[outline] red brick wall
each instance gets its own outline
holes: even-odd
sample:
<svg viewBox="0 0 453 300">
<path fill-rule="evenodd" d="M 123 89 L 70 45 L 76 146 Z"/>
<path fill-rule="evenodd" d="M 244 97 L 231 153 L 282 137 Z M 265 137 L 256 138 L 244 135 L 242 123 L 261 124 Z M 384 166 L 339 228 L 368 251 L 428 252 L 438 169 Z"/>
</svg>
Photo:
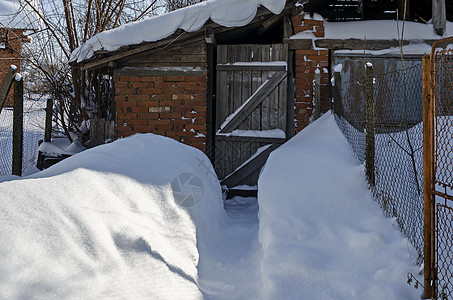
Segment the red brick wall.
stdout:
<svg viewBox="0 0 453 300">
<path fill-rule="evenodd" d="M 206 93 L 207 83 L 206 72 L 201 76 L 119 76 L 115 78 L 116 126 L 117 137 L 125 137 L 137 133 L 153 133 L 169 137 L 204 151 L 206 139 Z"/>
<path fill-rule="evenodd" d="M 8 71 L 10 66 L 14 65 L 18 68 L 18 72 L 20 72 L 20 66 L 21 62 L 20 58 L 21 48 L 21 42 L 23 39 L 23 30 L 17 29 L 11 29 L 7 31 L 7 38 L 4 42 L 4 36 L 0 37 L 0 44 L 6 43 L 6 48 L 0 47 L 0 83 L 2 82 L 5 75 Z M 5 106 L 12 106 L 13 103 L 12 88 L 5 104 Z"/>
<path fill-rule="evenodd" d="M 299 49 L 295 51 L 295 112 L 296 132 L 298 132 L 308 125 L 313 112 L 313 83 L 315 70 L 319 69 L 321 73 L 321 111 L 324 112 L 329 109 L 329 49 Z M 313 33 L 315 39 L 324 37 L 324 28 L 323 21 L 310 19 L 309 14 L 303 15 L 293 16 L 293 24 L 295 33 L 306 31 Z"/>
</svg>

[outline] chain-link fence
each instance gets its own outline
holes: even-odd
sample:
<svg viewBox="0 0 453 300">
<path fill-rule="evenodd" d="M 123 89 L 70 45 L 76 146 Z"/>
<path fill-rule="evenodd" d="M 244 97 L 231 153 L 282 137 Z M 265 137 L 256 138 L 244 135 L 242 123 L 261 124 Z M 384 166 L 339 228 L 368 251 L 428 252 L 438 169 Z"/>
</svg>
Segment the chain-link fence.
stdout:
<svg viewBox="0 0 453 300">
<path fill-rule="evenodd" d="M 38 146 L 39 140 L 42 140 L 44 136 L 45 118 L 45 101 L 29 100 L 25 99 L 24 103 L 23 124 L 23 140 L 22 163 L 22 172 L 29 166 L 35 166 L 38 153 Z M 0 112 L 0 176 L 11 175 L 12 171 L 13 139 L 13 109 L 6 107 Z"/>
<path fill-rule="evenodd" d="M 370 181 L 373 196 L 380 205 L 385 215 L 396 218 L 397 223 L 401 229 L 418 251 L 418 262 L 421 262 L 423 249 L 423 154 L 422 145 L 423 141 L 422 110 L 422 64 L 389 73 L 372 75 L 367 79 L 365 71 L 356 70 L 356 79 L 343 83 L 339 74 L 335 74 L 334 100 L 333 107 L 337 123 L 350 144 L 358 159 L 366 164 L 368 177 Z M 371 87 L 371 92 L 366 93 L 366 87 Z M 366 101 L 367 96 L 372 101 Z"/>
<path fill-rule="evenodd" d="M 435 293 L 438 299 L 453 299 L 453 212 L 453 96 L 453 49 L 444 47 L 453 43 L 453 38 L 445 39 L 445 43 L 440 42 L 438 46 L 443 46 L 436 50 L 432 58 L 433 62 L 433 75 L 432 90 L 435 110 L 434 125 L 434 157 L 433 161 L 434 167 L 434 204 L 436 205 L 435 214 L 435 264 L 434 268 L 437 275 L 437 286 L 435 286 Z"/>
</svg>

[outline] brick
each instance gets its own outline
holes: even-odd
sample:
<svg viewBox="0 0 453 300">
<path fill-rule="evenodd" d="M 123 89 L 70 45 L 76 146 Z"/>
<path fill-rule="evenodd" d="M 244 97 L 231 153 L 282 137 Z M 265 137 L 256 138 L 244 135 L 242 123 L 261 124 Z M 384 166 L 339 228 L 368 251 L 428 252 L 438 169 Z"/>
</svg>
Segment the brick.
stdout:
<svg viewBox="0 0 453 300">
<path fill-rule="evenodd" d="M 186 106 L 205 106 L 207 104 L 205 100 L 186 100 L 184 104 Z"/>
<path fill-rule="evenodd" d="M 129 95 L 128 100 L 128 101 L 133 102 L 148 100 L 150 99 L 150 96 L 146 94 L 138 94 L 136 95 Z"/>
<path fill-rule="evenodd" d="M 301 25 L 303 26 L 299 26 L 295 27 L 295 31 L 296 29 L 300 32 L 305 31 L 311 31 L 315 28 L 311 25 Z"/>
<path fill-rule="evenodd" d="M 116 89 L 116 93 L 118 94 L 127 95 L 134 95 L 138 93 L 138 90 L 133 88 L 118 88 L 120 89 Z"/>
<path fill-rule="evenodd" d="M 314 54 L 316 53 L 315 51 L 317 50 L 295 50 L 296 55 L 301 55 Z"/>
<path fill-rule="evenodd" d="M 170 125 L 170 120 L 149 120 L 149 125 Z"/>
<path fill-rule="evenodd" d="M 191 124 L 191 120 L 189 119 L 175 119 L 170 121 L 170 124 L 175 125 L 184 125 Z"/>
<path fill-rule="evenodd" d="M 129 120 L 127 121 L 128 125 L 137 126 L 149 125 L 148 124 L 148 120 L 140 120 L 136 119 L 134 120 Z"/>
<path fill-rule="evenodd" d="M 156 88 L 143 88 L 145 89 L 141 89 L 140 92 L 144 94 L 162 94 L 162 89 Z"/>
<path fill-rule="evenodd" d="M 319 61 L 328 61 L 328 56 L 324 55 L 308 55 L 308 59 L 310 60 Z"/>
<path fill-rule="evenodd" d="M 192 125 L 188 125 L 185 127 L 187 128 L 185 129 L 190 131 L 190 129 L 199 130 L 206 130 L 206 126 L 205 124 L 201 125 L 191 124 Z"/>
<path fill-rule="evenodd" d="M 199 125 L 204 124 L 202 125 L 206 125 L 206 118 L 198 117 L 200 118 L 196 118 L 193 123 L 194 124 Z"/>
<path fill-rule="evenodd" d="M 165 133 L 173 130 L 173 127 L 170 125 L 156 125 L 156 130 L 157 132 L 165 134 Z"/>
<path fill-rule="evenodd" d="M 176 86 L 181 88 L 192 87 L 198 87 L 198 84 L 200 83 L 196 82 L 185 81 L 183 82 L 179 82 L 175 85 L 178 85 Z"/>
<path fill-rule="evenodd" d="M 191 94 L 173 94 L 172 97 L 173 100 L 189 100 L 194 98 L 195 97 Z"/>
<path fill-rule="evenodd" d="M 119 79 L 119 81 L 128 82 L 138 81 L 137 82 L 141 81 L 141 77 L 137 76 L 120 76 Z"/>
<path fill-rule="evenodd" d="M 140 107 L 139 106 L 130 108 L 132 110 L 129 112 L 140 113 L 145 112 L 149 112 L 149 108 L 147 107 L 140 106 L 142 107 Z"/>
<path fill-rule="evenodd" d="M 137 106 L 142 107 L 152 107 L 159 106 L 159 101 L 155 100 L 146 100 L 142 101 L 134 102 L 132 103 L 136 103 Z"/>
<path fill-rule="evenodd" d="M 172 107 L 172 111 L 175 112 L 180 112 L 185 113 L 190 112 L 192 111 L 192 107 L 182 106 L 174 106 L 176 107 Z"/>
<path fill-rule="evenodd" d="M 176 86 L 175 82 L 155 82 L 154 85 L 156 88 L 167 88 L 174 87 Z"/>
<path fill-rule="evenodd" d="M 316 20 L 308 19 L 304 19 L 304 24 L 307 25 L 312 25 L 323 26 L 323 24 L 324 24 L 322 20 Z"/>
<path fill-rule="evenodd" d="M 137 102 L 133 102 L 119 101 L 117 99 L 116 106 L 117 108 L 134 107 L 138 106 L 137 105 Z"/>
<path fill-rule="evenodd" d="M 164 76 L 163 81 L 175 81 L 173 82 L 179 81 L 183 81 L 185 80 L 185 76 Z"/>
<path fill-rule="evenodd" d="M 324 31 L 315 31 L 317 32 L 313 32 L 313 35 L 316 37 L 324 37 L 325 36 Z"/>
<path fill-rule="evenodd" d="M 134 113 L 117 113 L 117 119 L 126 120 L 136 119 L 137 117 L 138 116 Z"/>
<path fill-rule="evenodd" d="M 193 106 L 193 110 L 197 112 L 205 112 L 206 110 L 206 106 Z"/>
<path fill-rule="evenodd" d="M 161 112 L 159 116 L 160 116 L 161 119 L 181 119 L 182 115 L 181 113 L 175 112 Z"/>
<path fill-rule="evenodd" d="M 157 113 L 170 112 L 171 110 L 172 109 L 168 106 L 152 106 L 154 107 L 149 107 L 149 110 L 147 110 L 151 113 Z"/>
<path fill-rule="evenodd" d="M 206 77 L 204 76 L 185 76 L 185 81 L 202 82 L 206 82 Z"/>
<path fill-rule="evenodd" d="M 134 131 L 138 133 L 147 133 L 154 132 L 155 130 L 154 126 L 151 126 L 145 125 L 143 126 L 134 126 Z"/>
<path fill-rule="evenodd" d="M 161 82 L 163 81 L 163 77 L 161 76 L 143 76 L 142 78 L 141 76 L 141 81 L 144 82 Z"/>
<path fill-rule="evenodd" d="M 175 100 L 168 100 L 170 101 L 164 100 L 166 101 L 159 101 L 159 105 L 162 106 L 177 107 L 181 106 L 181 101 Z"/>
<path fill-rule="evenodd" d="M 159 120 L 159 113 L 141 112 L 143 113 L 137 113 L 137 119 L 146 120 Z"/>
</svg>

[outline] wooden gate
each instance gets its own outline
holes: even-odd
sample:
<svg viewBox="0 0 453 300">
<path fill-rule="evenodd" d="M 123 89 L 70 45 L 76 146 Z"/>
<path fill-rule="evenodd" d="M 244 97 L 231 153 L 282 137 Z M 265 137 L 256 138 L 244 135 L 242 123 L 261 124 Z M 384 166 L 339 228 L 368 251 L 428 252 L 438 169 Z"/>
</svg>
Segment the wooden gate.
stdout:
<svg viewBox="0 0 453 300">
<path fill-rule="evenodd" d="M 288 53 L 287 46 L 283 44 L 274 44 L 272 45 L 217 45 L 217 63 L 216 112 L 215 125 L 216 125 L 214 166 L 218 176 L 222 180 L 222 184 L 230 188 L 237 185 L 256 185 L 260 171 L 271 151 L 286 141 L 287 111 L 287 61 Z"/>
</svg>

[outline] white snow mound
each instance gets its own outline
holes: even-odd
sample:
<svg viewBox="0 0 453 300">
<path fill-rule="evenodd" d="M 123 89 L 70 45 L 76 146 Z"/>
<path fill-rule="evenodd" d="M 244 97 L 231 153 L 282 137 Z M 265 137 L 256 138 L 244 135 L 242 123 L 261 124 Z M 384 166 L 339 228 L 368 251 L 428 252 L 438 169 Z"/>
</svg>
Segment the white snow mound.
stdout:
<svg viewBox="0 0 453 300">
<path fill-rule="evenodd" d="M 85 151 L 27 179 L 0 183 L 0 233 L 0 299 L 199 299 L 203 297 L 198 287 L 197 267 L 200 255 L 221 235 L 219 223 L 225 216 L 220 186 L 209 161 L 201 151 L 160 136 L 148 134 L 138 135 Z"/>
<path fill-rule="evenodd" d="M 355 158 L 346 140 L 337 126 L 332 114 L 327 113 L 271 154 L 258 181 L 259 221 L 259 239 L 263 248 L 263 257 L 261 264 L 263 279 L 263 299 L 396 299 L 418 299 L 421 293 L 406 283 L 408 271 L 417 274 L 417 269 L 413 264 L 416 258 L 416 252 L 394 225 L 395 220 L 384 217 L 376 202 L 372 200 L 370 192 L 367 188 L 363 166 Z"/>
</svg>

